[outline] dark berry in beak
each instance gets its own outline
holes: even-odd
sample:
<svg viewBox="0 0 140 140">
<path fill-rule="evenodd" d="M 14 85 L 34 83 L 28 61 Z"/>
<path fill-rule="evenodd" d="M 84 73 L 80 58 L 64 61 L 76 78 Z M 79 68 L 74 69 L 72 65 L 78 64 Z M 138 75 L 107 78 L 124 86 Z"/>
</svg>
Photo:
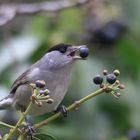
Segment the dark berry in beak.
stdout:
<svg viewBox="0 0 140 140">
<path fill-rule="evenodd" d="M 80 57 L 85 58 L 89 55 L 89 49 L 85 47 L 81 47 L 79 51 L 80 53 Z"/>
</svg>

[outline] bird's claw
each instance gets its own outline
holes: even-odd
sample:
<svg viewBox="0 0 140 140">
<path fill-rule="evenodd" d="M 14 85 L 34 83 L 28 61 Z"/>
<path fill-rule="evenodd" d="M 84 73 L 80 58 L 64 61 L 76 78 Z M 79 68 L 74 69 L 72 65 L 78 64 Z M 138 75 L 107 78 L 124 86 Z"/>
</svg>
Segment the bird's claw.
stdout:
<svg viewBox="0 0 140 140">
<path fill-rule="evenodd" d="M 60 106 L 56 109 L 55 113 L 60 112 L 62 113 L 63 117 L 67 117 L 68 116 L 68 112 L 66 107 L 63 105 L 61 106 Z"/>
</svg>

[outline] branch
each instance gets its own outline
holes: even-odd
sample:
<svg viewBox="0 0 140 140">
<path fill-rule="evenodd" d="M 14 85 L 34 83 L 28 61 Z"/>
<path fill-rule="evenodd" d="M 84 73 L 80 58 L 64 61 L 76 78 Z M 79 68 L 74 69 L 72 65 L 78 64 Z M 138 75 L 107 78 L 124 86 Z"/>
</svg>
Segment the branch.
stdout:
<svg viewBox="0 0 140 140">
<path fill-rule="evenodd" d="M 44 11 L 45 12 L 55 12 L 68 8 L 75 7 L 81 5 L 82 5 L 88 2 L 90 0 L 79 0 L 75 1 L 69 0 L 62 0 L 60 1 L 44 2 L 36 3 L 28 4 L 30 3 L 15 4 L 17 3 L 11 4 L 4 4 L 0 6 L 0 26 L 1 26 L 9 22 L 13 19 L 18 15 L 24 15 L 22 14 L 30 15 L 42 12 Z"/>
<path fill-rule="evenodd" d="M 21 124 L 24 120 L 30 111 L 32 107 L 33 103 L 32 101 L 31 101 L 28 107 L 25 112 L 24 112 L 22 116 L 14 127 L 14 128 L 11 129 L 10 132 L 6 138 L 8 139 L 6 140 L 11 140 L 13 136 L 16 132 Z"/>
<path fill-rule="evenodd" d="M 118 93 L 118 90 L 123 89 L 124 89 L 124 85 L 119 82 L 121 81 L 117 80 L 117 76 L 120 75 L 120 71 L 118 70 L 114 70 L 113 73 L 109 74 L 108 75 L 107 70 L 104 70 L 103 73 L 106 78 L 106 82 L 103 83 L 103 79 L 104 80 L 101 76 L 98 75 L 93 78 L 94 83 L 101 86 L 100 87 L 97 91 L 96 91 L 86 96 L 75 102 L 69 106 L 67 107 L 67 111 L 70 111 L 76 109 L 82 104 L 96 96 L 100 94 L 105 92 L 106 93 L 111 93 L 117 100 L 120 96 L 120 93 Z M 46 125 L 56 119 L 61 116 L 61 112 L 59 112 L 54 115 L 41 122 L 38 122 L 40 123 L 34 125 L 34 129 L 37 129 L 45 125 Z"/>
<path fill-rule="evenodd" d="M 67 111 L 70 111 L 76 109 L 82 104 L 90 99 L 91 99 L 96 96 L 100 94 L 105 92 L 108 87 L 108 86 L 105 88 L 101 88 L 94 92 L 84 97 L 79 100 L 74 102 L 74 103 L 67 107 Z M 62 114 L 63 113 L 59 112 L 46 119 L 38 123 L 33 126 L 33 130 L 35 130 L 41 127 L 46 125 L 51 122 L 62 116 Z M 20 133 L 20 138 L 23 138 L 20 140 L 25 140 L 25 139 L 27 135 L 26 133 L 22 133 L 21 135 Z M 112 87 L 113 89 L 114 84 Z"/>
<path fill-rule="evenodd" d="M 70 111 L 75 109 L 79 107 L 80 105 L 81 104 L 94 97 L 102 93 L 104 93 L 105 89 L 104 88 L 100 88 L 100 89 L 84 97 L 79 100 L 74 102 L 74 103 L 67 107 L 67 111 Z M 61 116 L 61 112 L 59 112 L 55 114 L 43 121 L 39 123 L 34 125 L 34 129 L 37 129 L 45 125 L 46 125 L 56 119 Z"/>
</svg>

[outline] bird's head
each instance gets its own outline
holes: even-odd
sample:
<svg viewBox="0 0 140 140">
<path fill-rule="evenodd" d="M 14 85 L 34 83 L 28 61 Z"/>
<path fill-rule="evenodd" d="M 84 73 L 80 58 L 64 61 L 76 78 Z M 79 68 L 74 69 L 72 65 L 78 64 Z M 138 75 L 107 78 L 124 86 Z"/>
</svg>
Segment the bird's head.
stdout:
<svg viewBox="0 0 140 140">
<path fill-rule="evenodd" d="M 77 46 L 68 44 L 59 44 L 57 45 L 56 45 L 48 50 L 47 56 L 49 59 L 49 63 L 52 67 L 53 69 L 53 67 L 56 68 L 60 68 L 68 65 L 73 63 L 76 60 L 81 59 L 85 59 L 88 55 L 88 47 L 87 49 L 86 45 L 81 45 Z"/>
</svg>

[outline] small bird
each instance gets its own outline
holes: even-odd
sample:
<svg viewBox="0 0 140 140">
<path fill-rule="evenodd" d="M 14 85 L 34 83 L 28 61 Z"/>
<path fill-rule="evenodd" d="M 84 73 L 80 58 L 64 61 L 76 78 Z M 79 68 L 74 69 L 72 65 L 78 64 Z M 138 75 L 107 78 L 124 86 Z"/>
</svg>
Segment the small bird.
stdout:
<svg viewBox="0 0 140 140">
<path fill-rule="evenodd" d="M 47 83 L 45 88 L 47 88 L 50 92 L 50 96 L 53 100 L 53 104 L 49 104 L 45 102 L 42 103 L 44 104 L 40 107 L 35 104 L 33 105 L 32 110 L 30 114 L 35 116 L 44 114 L 45 113 L 55 111 L 63 99 L 68 89 L 70 79 L 72 70 L 75 60 L 82 59 L 86 58 L 88 55 L 88 48 L 84 45 L 77 46 L 68 44 L 58 44 L 48 50 L 46 54 L 39 60 L 28 69 L 15 80 L 11 88 L 10 94 L 6 97 L 4 99 L 0 100 L 0 110 L 10 108 L 12 107 L 23 112 L 27 107 L 30 101 L 31 93 L 31 88 L 29 85 L 30 83 L 34 83 L 38 80 L 43 80 Z"/>
</svg>

